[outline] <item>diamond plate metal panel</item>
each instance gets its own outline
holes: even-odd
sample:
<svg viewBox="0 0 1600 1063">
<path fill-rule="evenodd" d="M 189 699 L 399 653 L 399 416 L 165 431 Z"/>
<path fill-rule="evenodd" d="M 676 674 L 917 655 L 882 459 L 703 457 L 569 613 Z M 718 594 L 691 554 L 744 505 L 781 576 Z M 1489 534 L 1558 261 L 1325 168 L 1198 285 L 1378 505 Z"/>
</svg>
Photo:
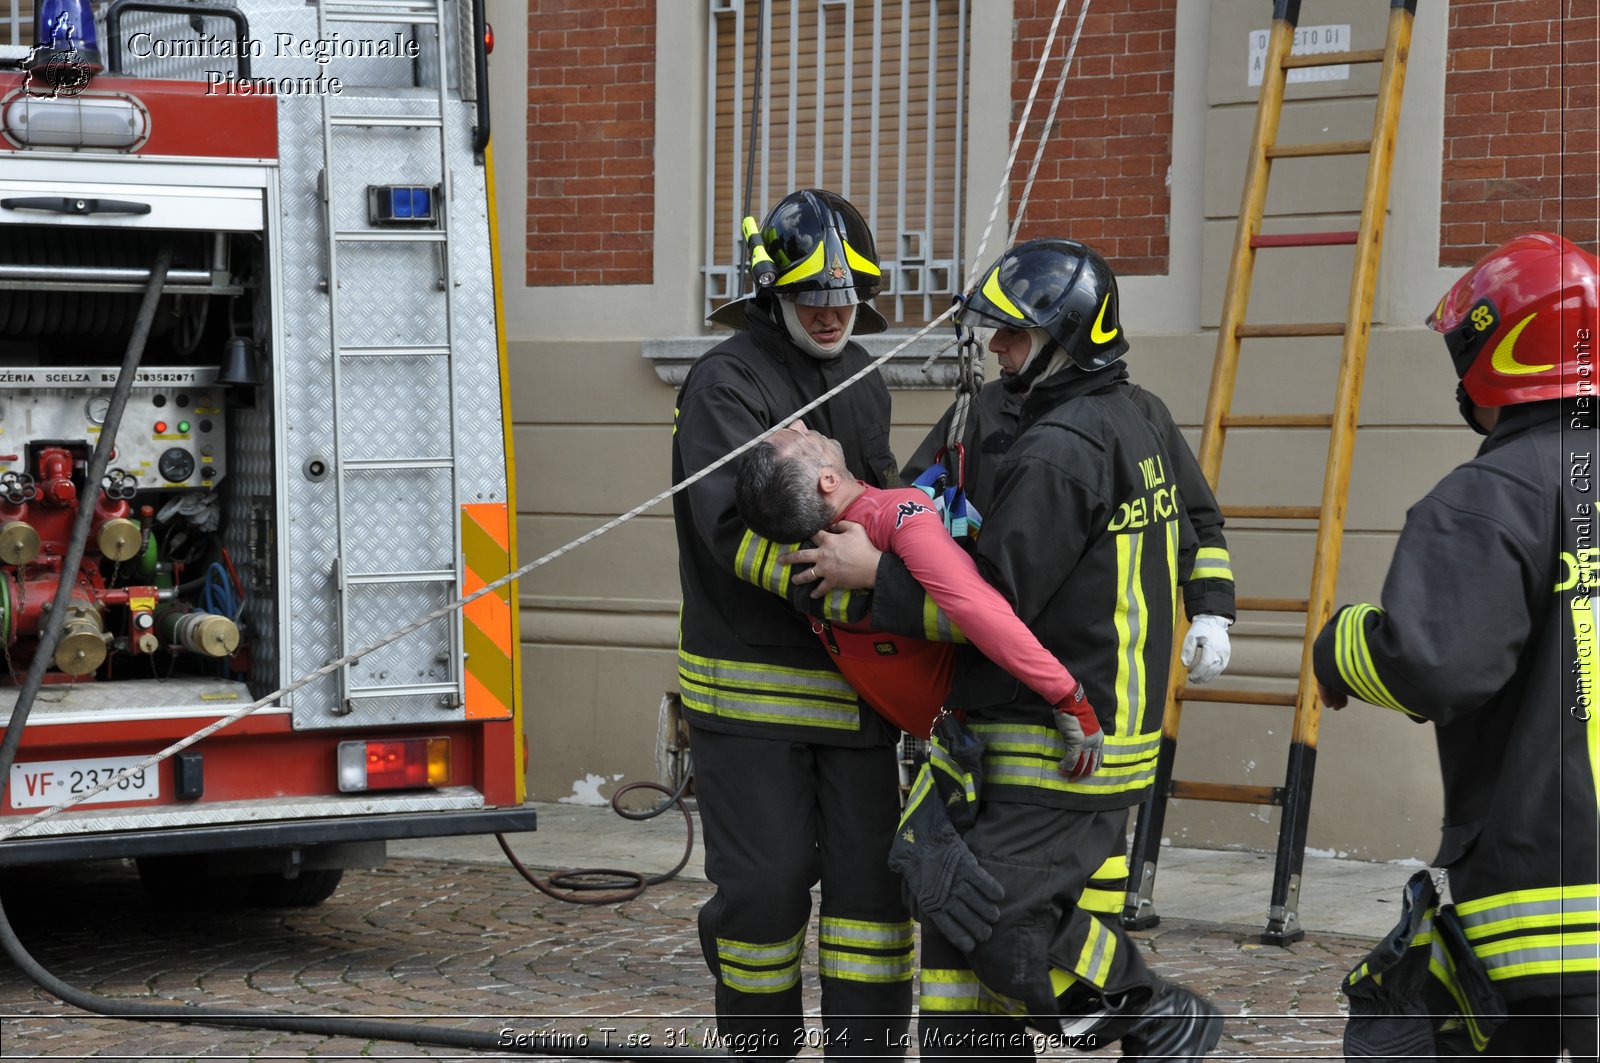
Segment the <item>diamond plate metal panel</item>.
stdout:
<svg viewBox="0 0 1600 1063">
<path fill-rule="evenodd" d="M 344 798 L 273 798 L 268 800 L 221 802 L 162 806 L 147 811 L 120 809 L 110 813 L 99 810 L 61 813 L 19 833 L 17 839 L 69 835 L 102 831 L 128 831 L 234 823 L 242 823 L 388 813 L 464 810 L 485 807 L 482 795 L 467 787 L 451 787 L 436 791 L 382 795 L 350 795 Z"/>
<path fill-rule="evenodd" d="M 454 568 L 451 498 L 448 469 L 350 470 L 345 473 L 347 551 L 345 559 L 347 575 L 389 572 L 439 571 Z M 399 612 L 389 618 L 394 627 L 414 617 L 415 613 Z"/>
<path fill-rule="evenodd" d="M 444 397 L 448 392 L 448 370 L 442 357 L 413 358 L 362 357 L 346 359 L 342 370 L 344 391 L 340 415 L 343 423 L 361 425 L 359 432 L 346 432 L 344 460 L 445 456 L 451 453 L 448 409 Z"/>
<path fill-rule="evenodd" d="M 51 724 L 189 716 L 214 717 L 231 713 L 254 701 L 244 684 L 214 677 L 176 675 L 163 679 L 121 679 L 111 682 L 83 681 L 42 686 L 29 715 L 29 726 Z M 14 687 L 0 687 L 0 724 L 8 724 L 20 690 Z M 269 706 L 259 712 L 273 712 Z"/>
<path fill-rule="evenodd" d="M 444 296 L 440 289 L 439 245 L 369 245 L 342 243 L 339 249 L 340 297 L 340 324 L 338 340 L 342 347 L 444 344 L 446 337 Z M 442 389 L 427 400 L 427 412 L 447 410 L 448 392 Z"/>
<path fill-rule="evenodd" d="M 283 341 L 274 355 L 283 421 L 284 523 L 288 569 L 280 579 L 289 633 L 283 680 L 311 670 L 338 654 L 339 636 L 334 568 L 338 546 L 334 477 L 314 481 L 304 474 L 307 462 L 441 456 L 449 422 L 443 358 L 345 358 L 340 365 L 345 455 L 335 453 L 324 218 L 318 188 L 322 149 L 321 102 L 309 96 L 279 98 L 282 191 Z M 454 290 L 458 476 L 463 502 L 505 499 L 504 449 L 484 174 L 470 152 L 473 107 L 452 99 L 444 116 L 454 195 L 444 206 Z M 373 572 L 453 568 L 451 531 L 459 518 L 450 502 L 447 470 L 412 470 L 400 473 L 347 470 L 344 502 L 349 546 L 345 570 Z M 347 346 L 433 345 L 444 342 L 437 245 L 340 243 L 340 343 Z M 437 182 L 437 130 L 335 127 L 334 222 L 337 228 L 364 229 L 366 184 Z M 340 715 L 337 681 L 329 676 L 292 695 L 296 727 L 340 727 L 450 719 L 433 695 L 357 699 L 350 714 Z M 348 646 L 357 647 L 449 600 L 437 584 L 352 587 Z M 434 669 L 450 645 L 447 619 L 359 663 L 351 683 L 366 687 L 373 670 L 399 676 Z M 366 92 L 348 85 L 335 102 L 334 113 L 407 116 L 432 107 L 409 89 Z M 316 37 L 315 9 L 274 7 L 271 19 L 300 19 L 297 36 Z M 304 74 L 267 61 L 257 72 L 261 77 Z"/>
<path fill-rule="evenodd" d="M 458 670 L 450 666 L 450 617 L 445 617 L 363 657 L 350 667 L 351 686 L 363 688 L 450 683 Z M 410 622 L 454 599 L 440 584 L 391 583 L 350 586 L 347 613 L 350 625 L 348 643 L 353 651 L 391 632 L 400 622 Z M 430 720 L 445 718 L 438 710 L 445 699 L 438 693 L 392 698 L 391 710 L 405 707 L 433 710 Z M 355 713 L 371 724 L 373 710 L 365 699 L 357 699 Z"/>
</svg>

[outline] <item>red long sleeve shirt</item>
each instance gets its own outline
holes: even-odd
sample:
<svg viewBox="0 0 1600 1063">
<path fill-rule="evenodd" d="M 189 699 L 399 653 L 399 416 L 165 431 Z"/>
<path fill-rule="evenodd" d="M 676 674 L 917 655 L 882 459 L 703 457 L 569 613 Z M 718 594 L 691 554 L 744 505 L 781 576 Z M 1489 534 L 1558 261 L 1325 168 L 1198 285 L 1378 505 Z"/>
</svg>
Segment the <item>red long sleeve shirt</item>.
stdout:
<svg viewBox="0 0 1600 1063">
<path fill-rule="evenodd" d="M 917 489 L 879 489 L 863 484 L 866 489 L 839 517 L 861 524 L 876 549 L 897 554 L 933 600 L 972 645 L 1054 705 L 1063 701 L 1077 689 L 1077 681 L 1060 661 L 1040 644 L 1002 595 L 982 578 L 973 560 L 950 536 L 925 493 Z M 924 736 L 949 690 L 954 644 L 924 641 L 870 631 L 869 625 L 836 625 L 820 631 L 841 671 L 867 703 L 907 731 Z"/>
</svg>

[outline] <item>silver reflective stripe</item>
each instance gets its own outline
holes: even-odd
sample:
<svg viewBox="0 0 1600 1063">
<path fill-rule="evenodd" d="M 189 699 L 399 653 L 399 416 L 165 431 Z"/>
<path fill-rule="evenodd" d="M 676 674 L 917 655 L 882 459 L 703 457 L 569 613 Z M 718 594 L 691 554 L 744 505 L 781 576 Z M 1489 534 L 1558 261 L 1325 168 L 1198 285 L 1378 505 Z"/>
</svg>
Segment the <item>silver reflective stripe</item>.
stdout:
<svg viewBox="0 0 1600 1063">
<path fill-rule="evenodd" d="M 1154 779 L 1156 768 L 1155 758 L 1129 766 L 1114 767 L 1103 764 L 1094 774 L 1073 782 L 1060 774 L 1055 763 L 1029 759 L 1003 758 L 985 759 L 986 782 L 992 784 L 1009 784 L 1065 792 L 1092 793 L 1109 793 L 1136 790 L 1150 785 Z"/>
<path fill-rule="evenodd" d="M 1600 971 L 1600 933 L 1583 933 L 1528 935 L 1503 941 L 1474 944 L 1474 950 L 1494 981 L 1548 974 Z"/>
<path fill-rule="evenodd" d="M 804 726 L 854 730 L 859 727 L 860 714 L 854 692 L 837 672 L 799 669 L 746 662 L 719 661 L 679 651 L 679 670 L 682 699 L 686 708 L 728 718 Z"/>
<path fill-rule="evenodd" d="M 1194 567 L 1190 575 L 1191 580 L 1210 578 L 1233 580 L 1229 551 L 1221 548 L 1207 547 L 1197 551 Z"/>
<path fill-rule="evenodd" d="M 1556 888 L 1513 892 L 1461 903 L 1456 910 L 1469 938 L 1486 937 L 1516 929 L 1555 928 L 1570 924 L 1588 925 L 1591 930 L 1600 918 L 1600 893 L 1596 887 Z"/>
<path fill-rule="evenodd" d="M 1115 717 L 1118 731 L 1135 731 L 1143 709 L 1145 679 L 1144 648 L 1145 604 L 1141 576 L 1144 535 L 1142 531 L 1116 537 L 1120 585 L 1114 620 L 1118 637 L 1117 706 Z"/>
<path fill-rule="evenodd" d="M 1058 760 L 1065 751 L 1065 741 L 1054 728 L 1012 723 L 974 723 L 969 725 L 970 729 L 985 741 L 986 753 L 1032 753 Z M 1105 735 L 1105 759 L 1119 758 L 1124 759 L 1154 754 L 1159 751 L 1161 732 L 1155 731 L 1143 734 L 1121 735 Z"/>
<path fill-rule="evenodd" d="M 893 956 L 871 956 L 821 947 L 819 951 L 819 971 L 821 976 L 856 982 L 879 983 L 906 981 L 911 979 L 914 965 L 909 951 Z"/>
<path fill-rule="evenodd" d="M 719 959 L 723 961 L 736 961 L 745 963 L 766 964 L 784 963 L 799 959 L 805 932 L 803 926 L 800 931 L 785 941 L 773 943 L 753 943 L 721 938 L 716 939 Z"/>
<path fill-rule="evenodd" d="M 922 1011 L 953 1012 L 968 1012 L 978 1010 L 979 995 L 981 988 L 976 976 L 970 970 L 924 969 L 921 977 L 919 1006 Z"/>
<path fill-rule="evenodd" d="M 849 622 L 848 615 L 853 593 L 849 590 L 835 590 L 828 592 L 823 601 L 823 612 L 826 619 L 836 622 Z"/>
<path fill-rule="evenodd" d="M 1020 1002 L 992 991 L 981 985 L 972 971 L 960 969 L 924 969 L 921 974 L 919 1008 L 926 1012 L 999 1014 L 1021 1017 L 1026 1010 Z"/>
<path fill-rule="evenodd" d="M 744 993 L 772 993 L 781 992 L 797 985 L 800 979 L 800 964 L 797 959 L 793 964 L 778 969 L 765 971 L 749 971 L 726 964 L 721 967 L 722 982 L 730 988 Z"/>
<path fill-rule="evenodd" d="M 909 949 L 914 941 L 913 923 L 909 920 L 891 923 L 843 919 L 825 916 L 821 920 L 820 940 L 822 944 L 851 946 L 878 949 Z"/>
<path fill-rule="evenodd" d="M 737 576 L 747 582 L 780 595 L 787 593 L 791 570 L 789 566 L 778 563 L 777 558 L 780 554 L 799 548 L 800 544 L 777 544 L 748 530 L 741 541 L 736 554 L 734 569 Z"/>
</svg>

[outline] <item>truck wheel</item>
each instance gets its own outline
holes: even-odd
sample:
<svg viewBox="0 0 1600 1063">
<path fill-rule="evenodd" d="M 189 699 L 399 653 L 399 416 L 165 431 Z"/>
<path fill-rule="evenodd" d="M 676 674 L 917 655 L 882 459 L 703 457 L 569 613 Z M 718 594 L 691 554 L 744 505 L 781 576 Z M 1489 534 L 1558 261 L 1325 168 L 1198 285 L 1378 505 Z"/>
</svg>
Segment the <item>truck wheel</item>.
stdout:
<svg viewBox="0 0 1600 1063">
<path fill-rule="evenodd" d="M 331 897 L 342 880 L 344 869 L 302 869 L 295 878 L 290 879 L 277 872 L 260 873 L 249 877 L 248 903 L 266 907 L 313 907 Z"/>
</svg>

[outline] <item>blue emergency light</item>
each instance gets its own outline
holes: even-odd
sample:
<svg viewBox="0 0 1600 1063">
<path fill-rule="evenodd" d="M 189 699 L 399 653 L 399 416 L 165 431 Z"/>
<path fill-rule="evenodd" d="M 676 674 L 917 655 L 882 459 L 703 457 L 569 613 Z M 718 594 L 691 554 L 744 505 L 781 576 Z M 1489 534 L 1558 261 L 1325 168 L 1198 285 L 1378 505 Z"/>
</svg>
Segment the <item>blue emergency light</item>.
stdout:
<svg viewBox="0 0 1600 1063">
<path fill-rule="evenodd" d="M 438 216 L 435 189 L 422 186 L 368 186 L 369 223 L 373 225 L 396 226 L 412 225 L 429 226 L 437 224 Z"/>
<path fill-rule="evenodd" d="M 69 56 L 72 63 L 92 73 L 98 73 L 103 68 L 93 14 L 89 0 L 42 0 L 35 12 L 34 36 L 35 44 L 49 50 L 57 56 L 65 58 Z"/>
</svg>

